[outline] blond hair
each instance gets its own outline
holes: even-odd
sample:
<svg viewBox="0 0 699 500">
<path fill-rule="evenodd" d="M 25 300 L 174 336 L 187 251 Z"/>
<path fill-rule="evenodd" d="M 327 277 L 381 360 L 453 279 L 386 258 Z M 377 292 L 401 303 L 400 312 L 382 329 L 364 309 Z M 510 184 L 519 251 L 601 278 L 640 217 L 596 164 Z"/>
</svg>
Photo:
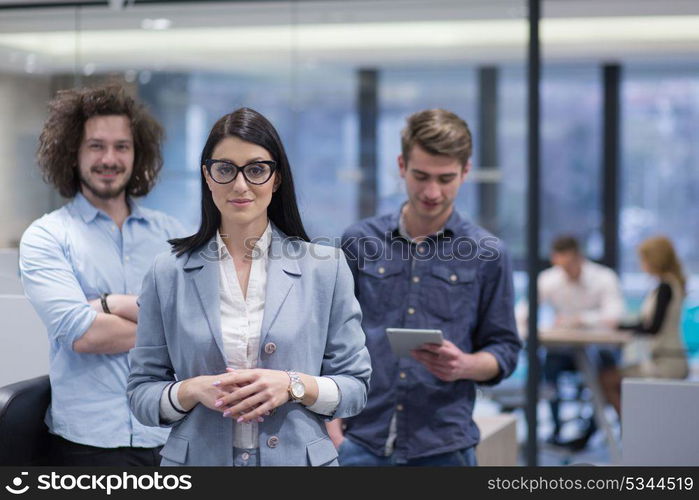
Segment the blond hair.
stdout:
<svg viewBox="0 0 699 500">
<path fill-rule="evenodd" d="M 665 274 L 671 275 L 678 280 L 684 291 L 686 286 L 686 278 L 683 272 L 681 263 L 674 249 L 672 242 L 667 238 L 663 236 L 656 236 L 647 239 L 640 243 L 638 247 L 638 254 L 646 263 L 652 272 L 660 275 Z"/>
<path fill-rule="evenodd" d="M 455 158 L 465 167 L 472 154 L 472 139 L 470 130 L 465 121 L 452 112 L 442 109 L 429 109 L 414 113 L 408 117 L 406 126 L 401 133 L 401 142 L 402 156 L 407 164 L 412 147 L 417 145 L 431 155 L 445 155 Z"/>
</svg>

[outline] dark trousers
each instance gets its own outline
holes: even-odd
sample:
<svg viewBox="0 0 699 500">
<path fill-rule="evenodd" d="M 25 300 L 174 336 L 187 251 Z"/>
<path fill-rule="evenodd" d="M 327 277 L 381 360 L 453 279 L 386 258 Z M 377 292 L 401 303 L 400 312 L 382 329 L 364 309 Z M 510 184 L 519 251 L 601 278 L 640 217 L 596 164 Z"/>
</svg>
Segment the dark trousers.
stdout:
<svg viewBox="0 0 699 500">
<path fill-rule="evenodd" d="M 125 447 L 113 448 L 101 448 L 76 443 L 66 440 L 59 436 L 50 434 L 49 465 L 64 466 L 114 466 L 119 467 L 142 466 L 159 466 L 161 459 L 159 452 L 162 447 L 148 448 Z"/>
</svg>

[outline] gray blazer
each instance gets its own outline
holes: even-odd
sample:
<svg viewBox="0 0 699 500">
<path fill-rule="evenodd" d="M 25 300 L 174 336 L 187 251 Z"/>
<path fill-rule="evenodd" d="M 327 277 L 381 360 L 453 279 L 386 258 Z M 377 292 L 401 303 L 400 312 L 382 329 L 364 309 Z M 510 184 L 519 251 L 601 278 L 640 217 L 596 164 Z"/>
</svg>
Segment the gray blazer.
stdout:
<svg viewBox="0 0 699 500">
<path fill-rule="evenodd" d="M 333 417 L 345 418 L 358 414 L 366 404 L 371 365 L 361 325 L 361 309 L 354 295 L 353 277 L 341 250 L 288 239 L 275 227 L 270 246 L 265 308 L 262 325 L 258 368 L 294 370 L 311 375 L 331 377 L 340 390 L 340 401 Z M 131 409 L 139 421 L 148 426 L 168 426 L 160 421 L 159 412 L 162 390 L 172 382 L 197 376 L 224 373 L 226 368 L 220 323 L 218 247 L 213 237 L 204 247 L 179 257 L 169 254 L 159 254 L 145 280 L 141 291 L 136 346 L 129 352 L 130 370 L 127 392 Z M 259 425 L 260 464 L 269 466 L 292 465 L 337 465 L 337 453 L 326 431 L 323 416 L 310 411 L 300 404 L 286 403 L 278 408 Z M 161 452 L 163 465 L 233 465 L 233 420 L 198 404 L 185 418 L 175 423 L 168 439 Z"/>
</svg>

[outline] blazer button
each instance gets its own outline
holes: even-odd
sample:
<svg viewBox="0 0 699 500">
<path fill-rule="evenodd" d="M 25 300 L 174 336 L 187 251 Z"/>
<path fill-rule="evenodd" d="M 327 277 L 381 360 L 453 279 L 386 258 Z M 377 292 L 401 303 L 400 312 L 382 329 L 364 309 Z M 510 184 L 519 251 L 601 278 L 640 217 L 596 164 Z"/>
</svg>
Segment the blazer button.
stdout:
<svg viewBox="0 0 699 500">
<path fill-rule="evenodd" d="M 275 448 L 279 443 L 279 438 L 276 436 L 272 436 L 268 438 L 267 443 L 268 447 L 273 448 Z"/>
<path fill-rule="evenodd" d="M 270 342 L 266 344 L 265 343 L 264 350 L 266 354 L 272 354 L 276 351 L 277 347 L 275 343 L 271 342 Z"/>
</svg>

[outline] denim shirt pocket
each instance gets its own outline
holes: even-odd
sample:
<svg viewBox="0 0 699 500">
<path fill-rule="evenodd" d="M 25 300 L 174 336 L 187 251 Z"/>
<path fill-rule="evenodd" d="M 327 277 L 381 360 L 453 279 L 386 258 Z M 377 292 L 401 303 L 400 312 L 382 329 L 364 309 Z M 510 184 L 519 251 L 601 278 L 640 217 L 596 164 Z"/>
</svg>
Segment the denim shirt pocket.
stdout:
<svg viewBox="0 0 699 500">
<path fill-rule="evenodd" d="M 402 276 L 402 267 L 398 261 L 365 261 L 364 265 L 359 270 L 359 299 L 364 314 L 373 319 L 382 317 L 386 310 L 395 308 L 399 305 L 402 297 L 400 292 Z"/>
<path fill-rule="evenodd" d="M 472 302 L 478 299 L 474 294 L 476 275 L 476 267 L 451 266 L 446 264 L 437 264 L 431 270 L 430 278 L 425 290 L 427 294 L 426 299 L 429 310 L 439 317 L 445 320 L 452 320 L 467 313 L 471 308 Z"/>
</svg>

